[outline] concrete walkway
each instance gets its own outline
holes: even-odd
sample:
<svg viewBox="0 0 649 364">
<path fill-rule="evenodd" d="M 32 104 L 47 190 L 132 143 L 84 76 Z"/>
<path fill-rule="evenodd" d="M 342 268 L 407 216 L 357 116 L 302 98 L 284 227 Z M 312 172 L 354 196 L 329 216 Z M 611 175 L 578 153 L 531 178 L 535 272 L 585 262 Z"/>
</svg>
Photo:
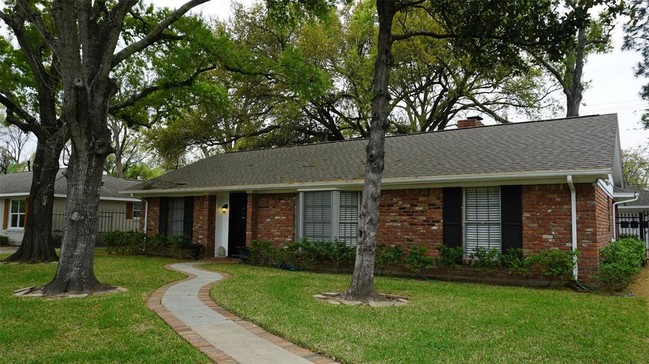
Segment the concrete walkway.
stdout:
<svg viewBox="0 0 649 364">
<path fill-rule="evenodd" d="M 148 301 L 149 307 L 159 315 L 184 338 L 207 355 L 217 363 L 271 363 L 283 364 L 314 363 L 335 363 L 330 359 L 313 353 L 266 332 L 255 325 L 242 320 L 219 307 L 209 298 L 209 288 L 224 277 L 220 274 L 196 268 L 194 262 L 173 264 L 166 268 L 185 273 L 191 278 L 183 281 L 170 284 L 157 290 Z"/>
</svg>

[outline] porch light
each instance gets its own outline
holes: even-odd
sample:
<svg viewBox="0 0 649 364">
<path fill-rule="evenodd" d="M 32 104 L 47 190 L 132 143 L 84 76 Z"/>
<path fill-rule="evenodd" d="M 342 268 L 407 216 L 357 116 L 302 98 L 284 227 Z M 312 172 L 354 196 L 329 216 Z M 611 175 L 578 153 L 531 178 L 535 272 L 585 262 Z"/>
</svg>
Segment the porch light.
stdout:
<svg viewBox="0 0 649 364">
<path fill-rule="evenodd" d="M 226 213 L 227 212 L 229 207 L 227 203 L 225 204 L 221 207 L 221 211 L 224 213 Z"/>
</svg>

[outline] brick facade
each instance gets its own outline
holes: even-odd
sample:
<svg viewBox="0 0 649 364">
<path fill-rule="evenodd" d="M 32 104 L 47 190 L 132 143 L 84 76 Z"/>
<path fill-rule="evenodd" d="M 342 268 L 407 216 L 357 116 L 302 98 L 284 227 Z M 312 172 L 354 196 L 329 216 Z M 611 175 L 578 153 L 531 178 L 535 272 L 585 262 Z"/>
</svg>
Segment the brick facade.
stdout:
<svg viewBox="0 0 649 364">
<path fill-rule="evenodd" d="M 145 201 L 146 201 L 145 208 L 147 209 L 146 214 L 146 222 L 147 230 L 146 232 L 147 236 L 152 237 L 159 233 L 159 227 L 160 205 L 160 198 L 156 197 L 152 198 L 146 198 Z M 144 221 L 144 219 L 141 220 Z"/>
<path fill-rule="evenodd" d="M 443 189 L 425 189 L 383 190 L 379 210 L 378 243 L 389 245 L 400 244 L 404 246 L 413 245 L 423 245 L 427 247 L 430 253 L 436 254 L 435 248 L 442 243 L 442 205 Z"/>
<path fill-rule="evenodd" d="M 192 235 L 192 241 L 204 245 L 203 254 L 206 256 L 213 256 L 215 249 L 215 232 L 216 210 L 216 196 L 198 196 L 194 198 L 193 224 Z"/>
<path fill-rule="evenodd" d="M 443 243 L 443 188 L 426 188 L 421 189 L 383 190 L 381 199 L 378 242 L 385 245 L 400 244 L 404 246 L 422 245 L 427 247 L 430 255 L 437 255 L 436 247 Z M 571 216 L 570 190 L 568 184 L 522 185 L 522 245 L 526 254 L 537 253 L 543 249 L 558 248 L 564 250 L 571 250 Z M 610 242 L 611 230 L 612 201 L 599 186 L 591 184 L 577 184 L 577 222 L 580 278 L 586 282 L 591 282 L 599 264 L 599 249 Z M 248 194 L 247 209 L 246 244 L 256 240 L 267 240 L 277 245 L 295 239 L 296 192 L 276 194 Z M 214 196 L 201 196 L 194 199 L 194 240 L 206 246 L 206 251 L 214 251 L 215 237 L 216 201 Z M 149 236 L 157 234 L 159 214 L 159 198 L 149 198 L 148 203 L 148 221 L 147 232 Z"/>
<path fill-rule="evenodd" d="M 290 241 L 295 241 L 295 223 L 296 193 L 286 193 L 282 194 L 249 194 L 248 197 L 246 237 L 246 245 L 250 245 L 253 240 L 266 240 L 278 244 Z"/>
</svg>

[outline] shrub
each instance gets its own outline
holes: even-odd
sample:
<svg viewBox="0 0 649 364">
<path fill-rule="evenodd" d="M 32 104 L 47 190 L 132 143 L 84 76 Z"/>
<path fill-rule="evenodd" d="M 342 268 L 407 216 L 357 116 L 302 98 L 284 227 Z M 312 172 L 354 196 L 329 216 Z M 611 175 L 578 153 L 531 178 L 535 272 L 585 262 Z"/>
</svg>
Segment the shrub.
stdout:
<svg viewBox="0 0 649 364">
<path fill-rule="evenodd" d="M 464 256 L 464 250 L 461 246 L 459 247 L 449 247 L 444 245 L 440 245 L 435 248 L 439 251 L 439 255 L 436 260 L 436 264 L 446 267 L 450 267 L 459 264 L 461 264 Z"/>
<path fill-rule="evenodd" d="M 0 235 L 0 246 L 8 245 L 9 240 L 8 236 L 4 235 Z"/>
<path fill-rule="evenodd" d="M 248 263 L 253 264 L 265 266 L 269 266 L 273 265 L 276 253 L 276 250 L 273 246 L 271 242 L 267 241 L 253 241 L 249 247 Z"/>
<path fill-rule="evenodd" d="M 331 243 L 331 247 L 328 251 L 328 258 L 334 265 L 335 272 L 338 272 L 339 267 L 344 263 L 347 262 L 349 263 L 354 261 L 356 252 L 356 246 L 349 245 L 345 242 L 336 240 Z"/>
<path fill-rule="evenodd" d="M 110 254 L 135 254 L 141 251 L 145 240 L 145 235 L 143 232 L 131 231 L 112 231 L 103 233 L 103 243 L 106 248 L 106 251 Z"/>
<path fill-rule="evenodd" d="M 524 257 L 523 250 L 522 248 L 512 248 L 505 253 L 501 255 L 500 260 L 502 266 L 509 269 L 513 273 L 528 277 L 531 273 L 531 267 L 533 263 L 533 259 L 529 257 Z"/>
<path fill-rule="evenodd" d="M 379 275 L 383 275 L 384 270 L 386 270 L 395 266 L 400 262 L 404 255 L 402 247 L 399 245 L 395 245 L 387 246 L 382 244 L 377 247 L 377 253 L 375 261 L 376 263 L 376 267 L 379 268 Z"/>
<path fill-rule="evenodd" d="M 411 246 L 405 258 L 404 262 L 406 267 L 412 271 L 417 273 L 433 265 L 433 258 L 426 256 L 427 248 L 423 246 Z"/>
<path fill-rule="evenodd" d="M 167 246 L 172 246 L 183 249 L 188 249 L 191 247 L 192 241 L 190 237 L 186 235 L 182 234 L 177 234 L 169 238 L 168 238 Z"/>
<path fill-rule="evenodd" d="M 478 247 L 472 255 L 471 253 L 471 258 L 473 258 L 471 262 L 472 266 L 479 268 L 493 269 L 500 266 L 500 251 L 496 249 L 489 249 Z"/>
<path fill-rule="evenodd" d="M 544 275 L 550 277 L 550 284 L 555 278 L 565 279 L 569 278 L 573 272 L 575 258 L 578 254 L 577 252 L 560 250 L 558 249 L 545 249 L 536 255 L 532 256 L 531 261 L 541 267 Z"/>
<path fill-rule="evenodd" d="M 617 290 L 625 288 L 630 282 L 633 277 L 639 273 L 640 269 L 646 258 L 645 243 L 637 238 L 628 237 L 613 242 L 600 250 L 600 258 L 599 271 L 597 275 L 597 279 L 602 282 L 604 286 L 610 289 Z"/>
<path fill-rule="evenodd" d="M 170 245 L 169 239 L 164 235 L 160 234 L 158 234 L 150 238 L 147 239 L 148 243 L 152 246 L 159 247 L 157 248 L 162 248 Z"/>
</svg>

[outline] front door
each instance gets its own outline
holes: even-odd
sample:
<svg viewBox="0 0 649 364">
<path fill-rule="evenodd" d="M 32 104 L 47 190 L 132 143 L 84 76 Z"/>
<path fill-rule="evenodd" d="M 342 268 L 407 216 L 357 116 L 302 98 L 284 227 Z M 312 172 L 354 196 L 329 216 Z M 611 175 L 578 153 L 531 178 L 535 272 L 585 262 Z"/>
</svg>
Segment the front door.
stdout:
<svg viewBox="0 0 649 364">
<path fill-rule="evenodd" d="M 244 247 L 246 239 L 246 226 L 247 204 L 247 194 L 244 192 L 236 192 L 230 193 L 230 202 L 228 238 L 228 256 L 239 256 L 239 247 Z"/>
</svg>

